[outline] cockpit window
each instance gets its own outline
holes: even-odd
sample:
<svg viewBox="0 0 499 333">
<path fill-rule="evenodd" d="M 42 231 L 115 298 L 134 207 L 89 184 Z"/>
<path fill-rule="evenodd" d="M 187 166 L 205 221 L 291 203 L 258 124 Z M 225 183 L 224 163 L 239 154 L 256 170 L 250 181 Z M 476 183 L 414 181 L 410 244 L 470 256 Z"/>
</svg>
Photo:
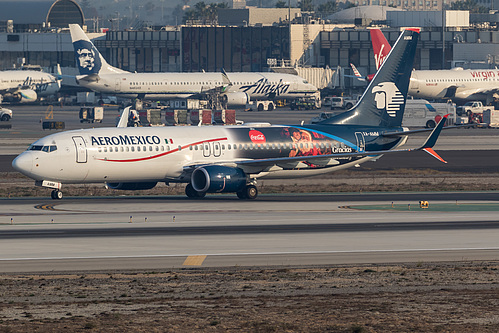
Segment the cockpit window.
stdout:
<svg viewBox="0 0 499 333">
<path fill-rule="evenodd" d="M 309 82 L 307 80 L 303 80 L 303 83 L 308 84 Z"/>
<path fill-rule="evenodd" d="M 33 151 L 39 151 L 48 152 L 52 152 L 57 150 L 57 146 L 55 145 L 48 145 L 44 146 L 40 145 L 31 145 L 28 149 L 28 150 Z"/>
<path fill-rule="evenodd" d="M 28 150 L 39 151 L 41 151 L 43 147 L 44 146 L 38 145 L 31 145 Z"/>
</svg>

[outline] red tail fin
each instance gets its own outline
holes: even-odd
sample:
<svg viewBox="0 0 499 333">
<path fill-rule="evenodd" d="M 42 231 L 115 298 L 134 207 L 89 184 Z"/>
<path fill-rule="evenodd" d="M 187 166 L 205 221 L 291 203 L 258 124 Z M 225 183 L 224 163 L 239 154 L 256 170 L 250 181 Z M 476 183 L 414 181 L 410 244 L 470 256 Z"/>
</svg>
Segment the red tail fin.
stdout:
<svg viewBox="0 0 499 333">
<path fill-rule="evenodd" d="M 390 51 L 391 47 L 383 34 L 380 29 L 371 29 L 370 31 L 376 66 L 377 71 L 381 65 Z"/>
</svg>

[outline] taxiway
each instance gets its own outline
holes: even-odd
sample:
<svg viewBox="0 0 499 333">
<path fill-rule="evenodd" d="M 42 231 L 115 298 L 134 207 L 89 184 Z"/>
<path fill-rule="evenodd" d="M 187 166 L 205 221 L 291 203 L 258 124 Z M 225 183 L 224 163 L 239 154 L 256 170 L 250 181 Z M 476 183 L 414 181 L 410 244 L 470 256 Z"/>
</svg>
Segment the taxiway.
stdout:
<svg viewBox="0 0 499 333">
<path fill-rule="evenodd" d="M 343 194 L 262 195 L 258 201 L 242 202 L 230 196 L 216 196 L 206 200 L 192 201 L 180 197 L 100 198 L 70 198 L 57 203 L 43 199 L 0 199 L 0 272 L 45 271 L 196 267 L 342 264 L 432 261 L 499 260 L 497 237 L 499 229 L 497 192 L 485 193 L 434 193 L 425 197 L 431 200 L 430 209 L 420 209 L 418 203 L 418 194 Z M 489 210 L 473 210 L 473 205 L 488 204 Z M 388 206 L 392 201 L 396 209 L 378 207 L 383 203 Z"/>
</svg>

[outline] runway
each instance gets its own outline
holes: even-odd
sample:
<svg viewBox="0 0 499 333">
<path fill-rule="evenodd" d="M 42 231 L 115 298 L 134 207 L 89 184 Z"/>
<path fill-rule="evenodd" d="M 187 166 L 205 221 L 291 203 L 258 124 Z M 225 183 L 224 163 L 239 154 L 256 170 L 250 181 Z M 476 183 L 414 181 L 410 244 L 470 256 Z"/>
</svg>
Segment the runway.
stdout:
<svg viewBox="0 0 499 333">
<path fill-rule="evenodd" d="M 104 198 L 69 199 L 57 203 L 44 199 L 0 199 L 0 272 L 132 269 L 164 269 L 177 267 L 197 267 L 305 265 L 473 260 L 499 260 L 499 221 L 497 217 L 499 202 L 497 193 L 434 193 L 424 196 L 431 199 L 429 210 L 420 209 L 417 203 L 422 194 L 359 194 L 262 195 L 258 201 L 239 201 L 230 196 L 215 196 L 206 200 L 192 201 L 180 197 Z M 365 209 L 366 206 L 392 203 L 401 207 L 412 205 L 411 210 Z M 487 204 L 491 210 L 474 211 L 465 209 L 476 204 Z"/>
</svg>

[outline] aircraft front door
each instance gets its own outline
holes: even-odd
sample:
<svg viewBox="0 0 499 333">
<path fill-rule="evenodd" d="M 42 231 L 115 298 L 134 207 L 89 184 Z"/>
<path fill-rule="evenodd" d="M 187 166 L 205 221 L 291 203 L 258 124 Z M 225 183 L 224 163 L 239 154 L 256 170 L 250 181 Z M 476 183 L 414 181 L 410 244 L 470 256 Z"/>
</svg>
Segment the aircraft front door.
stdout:
<svg viewBox="0 0 499 333">
<path fill-rule="evenodd" d="M 358 152 L 362 152 L 365 151 L 365 142 L 364 135 L 360 132 L 356 132 L 355 134 L 357 141 Z"/>
<path fill-rule="evenodd" d="M 215 157 L 219 157 L 221 154 L 221 146 L 220 142 L 214 142 L 213 145 L 213 154 Z"/>
<path fill-rule="evenodd" d="M 76 150 L 76 162 L 79 163 L 86 163 L 87 161 L 87 152 L 86 145 L 82 136 L 73 136 L 72 138 L 75 144 Z"/>
</svg>

